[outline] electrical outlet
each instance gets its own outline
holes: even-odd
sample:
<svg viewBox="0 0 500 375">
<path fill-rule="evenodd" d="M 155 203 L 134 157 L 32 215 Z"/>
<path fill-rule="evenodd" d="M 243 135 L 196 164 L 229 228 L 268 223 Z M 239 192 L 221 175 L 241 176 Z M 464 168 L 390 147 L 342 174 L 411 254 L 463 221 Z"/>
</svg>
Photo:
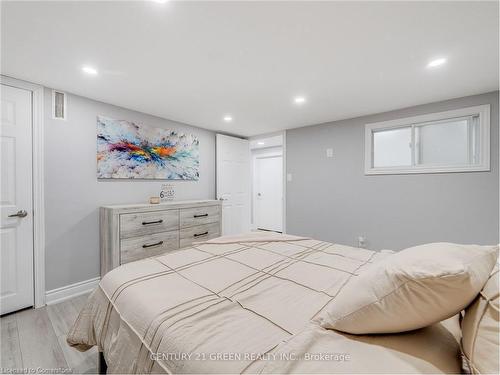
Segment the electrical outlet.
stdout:
<svg viewBox="0 0 500 375">
<path fill-rule="evenodd" d="M 363 236 L 359 236 L 358 239 L 358 247 L 361 248 L 365 248 L 366 244 L 366 238 Z"/>
<path fill-rule="evenodd" d="M 291 182 L 292 180 L 292 174 L 291 173 L 287 173 L 287 182 Z"/>
<path fill-rule="evenodd" d="M 327 150 L 326 148 L 326 154 L 327 158 L 332 158 L 333 156 L 333 150 L 332 148 L 328 148 Z"/>
</svg>

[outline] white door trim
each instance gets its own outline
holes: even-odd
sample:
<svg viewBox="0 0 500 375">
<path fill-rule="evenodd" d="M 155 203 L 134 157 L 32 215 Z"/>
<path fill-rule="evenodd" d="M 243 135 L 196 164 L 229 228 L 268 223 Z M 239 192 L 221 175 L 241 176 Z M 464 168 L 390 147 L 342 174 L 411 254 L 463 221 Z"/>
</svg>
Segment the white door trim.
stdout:
<svg viewBox="0 0 500 375">
<path fill-rule="evenodd" d="M 286 194 L 287 190 L 287 164 L 286 159 L 287 161 L 286 146 L 286 137 L 287 133 L 285 129 L 282 133 L 283 141 L 282 146 L 283 168 L 283 204 L 282 211 L 283 218 L 282 229 L 282 233 L 285 234 L 287 233 L 286 228 L 286 216 L 287 198 Z"/>
<path fill-rule="evenodd" d="M 44 117 L 43 98 L 44 90 L 42 86 L 5 76 L 0 75 L 0 82 L 5 85 L 32 91 L 32 137 L 33 193 L 33 232 L 34 286 L 34 307 L 37 308 L 45 306 L 45 227 L 44 188 Z"/>
</svg>

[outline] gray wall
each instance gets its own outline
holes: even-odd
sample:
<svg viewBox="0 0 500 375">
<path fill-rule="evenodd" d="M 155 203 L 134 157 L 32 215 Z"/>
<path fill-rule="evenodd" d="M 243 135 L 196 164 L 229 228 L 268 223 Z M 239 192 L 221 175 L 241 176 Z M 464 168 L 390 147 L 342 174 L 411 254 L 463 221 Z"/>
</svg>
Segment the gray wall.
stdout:
<svg viewBox="0 0 500 375">
<path fill-rule="evenodd" d="M 352 119 L 295 129 L 287 131 L 286 142 L 287 172 L 293 174 L 293 180 L 287 183 L 287 232 L 349 245 L 357 245 L 357 236 L 362 235 L 366 236 L 368 248 L 378 249 L 385 248 L 397 250 L 413 245 L 438 241 L 449 241 L 463 243 L 496 244 L 499 240 L 499 165 L 498 161 L 499 133 L 498 91 L 479 95 L 461 98 Z M 364 176 L 364 128 L 366 123 L 382 121 L 453 109 L 482 104 L 491 104 L 491 172 Z M 333 148 L 334 158 L 326 158 L 326 148 Z"/>
<path fill-rule="evenodd" d="M 51 119 L 51 90 L 45 89 L 45 197 L 46 219 L 46 289 L 49 290 L 99 276 L 99 230 L 98 207 L 107 204 L 147 202 L 148 198 L 159 193 L 162 181 L 116 180 L 96 180 L 96 116 L 100 115 L 142 123 L 150 126 L 167 128 L 196 134 L 200 140 L 200 181 L 167 181 L 175 185 L 177 200 L 215 198 L 215 133 L 197 128 L 73 95 L 67 95 L 68 120 L 64 121 Z"/>
</svg>

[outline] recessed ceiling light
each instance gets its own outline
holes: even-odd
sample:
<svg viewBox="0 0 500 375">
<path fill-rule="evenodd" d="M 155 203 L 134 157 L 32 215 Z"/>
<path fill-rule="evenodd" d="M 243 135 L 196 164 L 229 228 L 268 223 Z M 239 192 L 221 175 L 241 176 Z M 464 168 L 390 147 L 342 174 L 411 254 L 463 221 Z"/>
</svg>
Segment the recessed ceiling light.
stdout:
<svg viewBox="0 0 500 375">
<path fill-rule="evenodd" d="M 430 68 L 436 67 L 442 65 L 446 63 L 446 58 L 440 58 L 430 61 L 427 65 L 427 67 Z"/>
<path fill-rule="evenodd" d="M 302 96 L 298 96 L 294 98 L 294 103 L 298 104 L 302 104 L 306 102 L 306 98 Z"/>
<path fill-rule="evenodd" d="M 259 141 L 261 142 L 256 143 L 259 145 L 265 145 L 265 142 Z"/>
<path fill-rule="evenodd" d="M 231 122 L 233 120 L 232 116 L 228 115 L 227 115 L 222 119 L 226 122 Z"/>
<path fill-rule="evenodd" d="M 88 66 L 83 66 L 81 70 L 87 74 L 92 75 L 97 75 L 98 73 L 98 72 L 95 68 Z"/>
</svg>

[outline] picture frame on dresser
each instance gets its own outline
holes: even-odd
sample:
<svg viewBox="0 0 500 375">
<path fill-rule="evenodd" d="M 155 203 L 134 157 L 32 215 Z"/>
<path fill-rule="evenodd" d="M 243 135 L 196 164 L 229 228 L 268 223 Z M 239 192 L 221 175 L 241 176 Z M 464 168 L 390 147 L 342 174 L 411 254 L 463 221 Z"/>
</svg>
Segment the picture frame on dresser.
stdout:
<svg viewBox="0 0 500 375">
<path fill-rule="evenodd" d="M 175 251 L 189 246 L 195 242 L 207 240 L 221 236 L 221 201 L 217 200 L 192 200 L 194 201 L 170 202 L 159 204 L 142 204 L 112 205 L 100 207 L 100 243 L 101 277 L 114 268 L 127 263 L 171 251 Z"/>
</svg>

